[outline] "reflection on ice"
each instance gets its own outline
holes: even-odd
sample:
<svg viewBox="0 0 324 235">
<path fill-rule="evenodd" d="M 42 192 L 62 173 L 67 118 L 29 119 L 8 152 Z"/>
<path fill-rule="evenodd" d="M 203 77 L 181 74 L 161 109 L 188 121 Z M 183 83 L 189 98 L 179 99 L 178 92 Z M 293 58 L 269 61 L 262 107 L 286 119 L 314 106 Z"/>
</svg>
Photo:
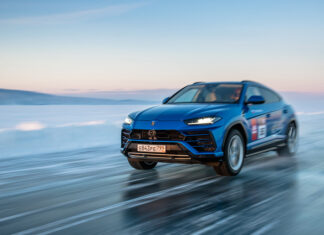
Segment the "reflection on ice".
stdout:
<svg viewBox="0 0 324 235">
<path fill-rule="evenodd" d="M 248 170 L 243 172 L 241 177 L 215 177 L 213 172 L 200 166 L 190 168 L 190 175 L 185 175 L 182 179 L 183 172 L 178 170 L 174 173 L 174 169 L 168 169 L 163 175 L 154 171 L 148 174 L 132 173 L 128 181 L 129 188 L 124 194 L 124 201 L 145 195 L 156 195 L 155 200 L 151 200 L 143 205 L 130 208 L 123 212 L 123 222 L 130 227 L 129 233 L 139 231 L 146 233 L 167 233 L 172 227 L 174 232 L 194 231 L 208 233 L 215 231 L 220 234 L 227 233 L 234 234 L 239 233 L 250 234 L 259 230 L 271 230 L 279 226 L 284 230 L 293 214 L 295 199 L 297 162 L 293 159 L 278 159 L 273 154 L 264 162 L 260 159 L 249 160 L 247 165 L 252 164 L 254 169 L 252 172 Z M 179 178 L 172 180 L 167 179 L 169 174 L 176 174 Z M 184 187 L 178 188 L 174 185 L 174 180 Z M 156 192 L 161 192 L 161 198 Z"/>
</svg>

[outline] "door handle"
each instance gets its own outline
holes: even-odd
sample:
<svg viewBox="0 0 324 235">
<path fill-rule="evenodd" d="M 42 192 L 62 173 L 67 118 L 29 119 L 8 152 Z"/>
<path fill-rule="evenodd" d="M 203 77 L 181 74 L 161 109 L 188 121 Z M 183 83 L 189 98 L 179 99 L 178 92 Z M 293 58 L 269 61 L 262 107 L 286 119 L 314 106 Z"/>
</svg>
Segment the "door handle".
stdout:
<svg viewBox="0 0 324 235">
<path fill-rule="evenodd" d="M 270 118 L 271 116 L 271 114 L 266 114 L 266 118 Z"/>
<path fill-rule="evenodd" d="M 287 108 L 286 110 L 285 108 L 283 111 L 284 114 L 287 114 L 288 112 Z"/>
</svg>

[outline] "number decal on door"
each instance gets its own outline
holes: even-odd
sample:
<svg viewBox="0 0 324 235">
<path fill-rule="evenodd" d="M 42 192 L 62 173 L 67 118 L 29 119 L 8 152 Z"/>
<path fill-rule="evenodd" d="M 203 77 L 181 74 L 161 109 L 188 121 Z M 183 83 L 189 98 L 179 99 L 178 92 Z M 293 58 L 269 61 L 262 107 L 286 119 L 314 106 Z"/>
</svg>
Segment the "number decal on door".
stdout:
<svg viewBox="0 0 324 235">
<path fill-rule="evenodd" d="M 258 139 L 261 139 L 266 137 L 267 130 L 266 123 L 266 118 L 264 117 L 260 118 L 258 120 Z"/>
<path fill-rule="evenodd" d="M 259 118 L 255 118 L 250 121 L 252 137 L 252 141 L 259 139 L 265 138 L 267 136 L 267 132 L 266 117 L 261 117 Z"/>
</svg>

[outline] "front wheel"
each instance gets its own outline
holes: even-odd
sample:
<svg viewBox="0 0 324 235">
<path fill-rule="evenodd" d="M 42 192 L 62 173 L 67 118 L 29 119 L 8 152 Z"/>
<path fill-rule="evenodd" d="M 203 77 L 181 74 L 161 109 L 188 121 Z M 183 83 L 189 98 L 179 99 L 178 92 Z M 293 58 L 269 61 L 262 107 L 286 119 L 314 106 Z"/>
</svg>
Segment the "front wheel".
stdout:
<svg viewBox="0 0 324 235">
<path fill-rule="evenodd" d="M 157 162 L 144 161 L 140 161 L 135 159 L 128 158 L 128 161 L 131 166 L 136 169 L 140 170 L 144 170 L 153 169 L 157 164 Z"/>
<path fill-rule="evenodd" d="M 292 123 L 289 124 L 287 131 L 287 136 L 286 143 L 285 147 L 281 148 L 278 149 L 277 152 L 279 156 L 292 156 L 296 154 L 298 145 L 298 132 L 296 124 L 292 122 Z"/>
<path fill-rule="evenodd" d="M 245 143 L 241 133 L 237 130 L 233 129 L 229 134 L 225 142 L 224 151 L 224 160 L 216 166 L 214 166 L 215 171 L 220 175 L 225 176 L 233 176 L 237 175 L 240 171 L 243 165 L 245 154 Z"/>
</svg>

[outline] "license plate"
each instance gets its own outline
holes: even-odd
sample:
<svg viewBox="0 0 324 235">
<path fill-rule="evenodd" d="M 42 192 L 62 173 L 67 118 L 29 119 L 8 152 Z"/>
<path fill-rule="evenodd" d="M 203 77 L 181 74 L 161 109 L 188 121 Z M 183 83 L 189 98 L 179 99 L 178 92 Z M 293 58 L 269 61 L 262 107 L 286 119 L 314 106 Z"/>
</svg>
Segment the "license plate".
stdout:
<svg viewBox="0 0 324 235">
<path fill-rule="evenodd" d="M 137 147 L 137 151 L 140 152 L 148 152 L 165 153 L 166 151 L 166 146 L 164 145 L 152 145 L 142 144 L 138 144 Z"/>
</svg>

